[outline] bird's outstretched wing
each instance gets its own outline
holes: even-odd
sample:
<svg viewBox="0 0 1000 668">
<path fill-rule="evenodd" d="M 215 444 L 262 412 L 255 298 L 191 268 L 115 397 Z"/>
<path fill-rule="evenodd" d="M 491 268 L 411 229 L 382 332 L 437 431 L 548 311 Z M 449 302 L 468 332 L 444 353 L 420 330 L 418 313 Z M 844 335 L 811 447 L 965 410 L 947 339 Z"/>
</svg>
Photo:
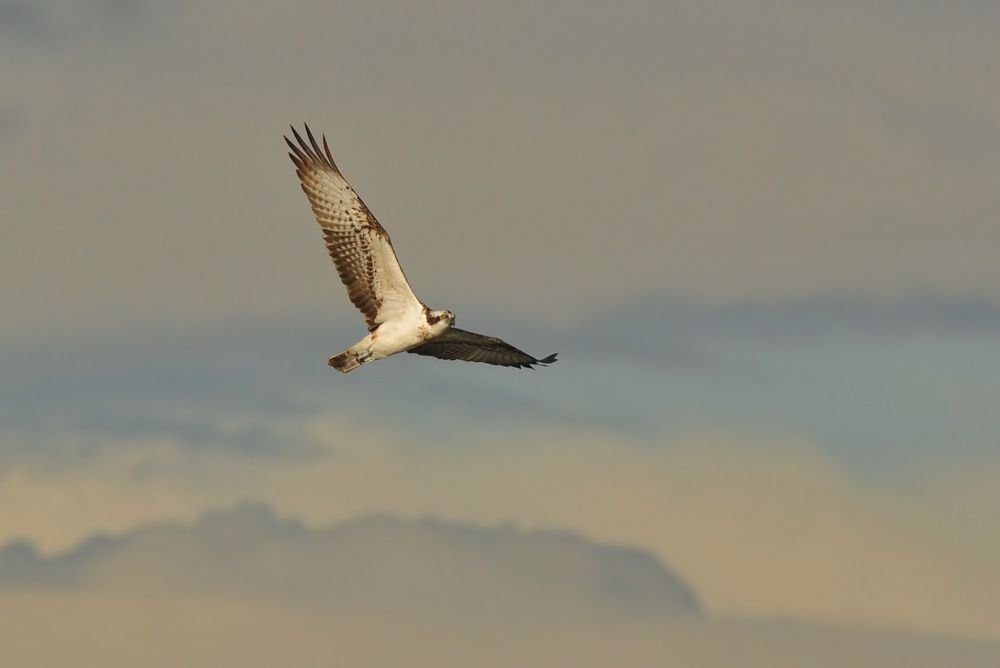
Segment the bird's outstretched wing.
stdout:
<svg viewBox="0 0 1000 668">
<path fill-rule="evenodd" d="M 520 350 L 500 339 L 462 330 L 454 327 L 434 339 L 407 352 L 449 360 L 459 360 L 530 369 L 536 364 L 547 365 L 556 361 L 556 353 L 542 359 L 538 359 Z"/>
<path fill-rule="evenodd" d="M 293 126 L 292 131 L 297 144 L 285 137 L 298 176 L 323 233 L 329 253 L 352 302 L 361 311 L 370 331 L 386 321 L 396 319 L 409 310 L 419 310 L 424 307 L 414 294 L 398 262 L 388 234 L 343 176 L 336 165 L 324 135 L 322 150 L 307 125 L 308 144 Z"/>
</svg>

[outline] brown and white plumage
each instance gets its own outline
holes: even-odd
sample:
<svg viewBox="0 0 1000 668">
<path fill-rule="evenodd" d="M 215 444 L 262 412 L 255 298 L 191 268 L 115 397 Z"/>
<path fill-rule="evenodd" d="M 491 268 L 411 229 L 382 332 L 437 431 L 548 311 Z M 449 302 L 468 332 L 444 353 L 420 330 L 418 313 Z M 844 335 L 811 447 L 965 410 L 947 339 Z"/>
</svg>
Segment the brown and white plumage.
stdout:
<svg viewBox="0 0 1000 668">
<path fill-rule="evenodd" d="M 322 151 L 306 125 L 309 146 L 293 127 L 292 131 L 299 145 L 286 138 L 301 184 L 323 233 L 329 253 L 352 302 L 362 313 L 370 331 L 386 321 L 398 317 L 408 309 L 420 310 L 423 306 L 413 293 L 398 262 L 388 234 L 340 172 L 334 161 L 325 137 Z"/>
<path fill-rule="evenodd" d="M 322 148 L 306 125 L 307 141 L 292 127 L 295 143 L 285 137 L 298 176 L 323 233 L 329 253 L 352 302 L 361 311 L 370 333 L 356 345 L 330 358 L 329 364 L 345 373 L 365 363 L 405 351 L 439 358 L 471 361 L 530 369 L 535 364 L 549 364 L 557 360 L 554 354 L 539 360 L 499 339 L 453 328 L 454 316 L 450 311 L 431 310 L 415 296 L 400 266 L 388 234 L 343 176 L 333 159 L 326 138 L 322 136 Z"/>
</svg>

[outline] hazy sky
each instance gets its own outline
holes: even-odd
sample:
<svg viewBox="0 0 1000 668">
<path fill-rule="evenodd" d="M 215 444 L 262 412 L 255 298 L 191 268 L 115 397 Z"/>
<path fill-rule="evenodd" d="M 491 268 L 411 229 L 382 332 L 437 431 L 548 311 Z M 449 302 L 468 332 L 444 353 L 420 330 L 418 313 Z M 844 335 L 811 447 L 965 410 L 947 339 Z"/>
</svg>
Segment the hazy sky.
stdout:
<svg viewBox="0 0 1000 668">
<path fill-rule="evenodd" d="M 101 530 L 122 531 L 154 519 L 191 519 L 210 508 L 253 497 L 315 525 L 372 511 L 568 529 L 650 550 L 693 586 L 709 613 L 781 617 L 1000 639 L 1000 413 L 1000 188 L 1000 91 L 991 70 L 1000 59 L 1000 9 L 987 2 L 534 3 L 78 0 L 0 0 L 0 542 L 22 535 L 51 552 Z M 502 336 L 536 355 L 560 352 L 559 364 L 530 373 L 403 356 L 340 377 L 324 361 L 365 333 L 327 258 L 281 139 L 291 122 L 326 132 L 338 163 L 392 236 L 402 264 L 423 302 L 457 312 L 459 326 Z"/>
<path fill-rule="evenodd" d="M 192 525 L 170 523 L 148 526 L 111 538 L 101 536 L 55 558 L 40 557 L 21 544 L 0 552 L 0 622 L 4 631 L 4 657 L 20 666 L 64 664 L 87 667 L 154 665 L 326 666 L 347 663 L 353 666 L 606 666 L 622 659 L 632 666 L 694 665 L 705 668 L 884 667 L 889 666 L 991 668 L 1000 660 L 1000 644 L 895 631 L 772 620 L 704 617 L 685 585 L 666 572 L 648 552 L 589 541 L 564 532 L 487 528 L 428 520 L 404 521 L 381 517 L 360 518 L 336 527 L 309 528 L 257 506 L 246 505 L 230 511 L 208 513 Z"/>
</svg>

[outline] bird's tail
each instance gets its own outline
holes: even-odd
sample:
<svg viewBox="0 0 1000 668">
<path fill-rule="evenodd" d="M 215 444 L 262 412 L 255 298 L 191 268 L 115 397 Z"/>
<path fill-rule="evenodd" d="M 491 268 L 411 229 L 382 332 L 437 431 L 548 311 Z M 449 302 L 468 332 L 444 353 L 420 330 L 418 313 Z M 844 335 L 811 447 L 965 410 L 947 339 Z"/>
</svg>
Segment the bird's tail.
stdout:
<svg viewBox="0 0 1000 668">
<path fill-rule="evenodd" d="M 358 353 L 352 348 L 351 348 L 329 358 L 328 365 L 343 373 L 347 373 L 360 366 L 362 362 L 358 360 Z"/>
</svg>

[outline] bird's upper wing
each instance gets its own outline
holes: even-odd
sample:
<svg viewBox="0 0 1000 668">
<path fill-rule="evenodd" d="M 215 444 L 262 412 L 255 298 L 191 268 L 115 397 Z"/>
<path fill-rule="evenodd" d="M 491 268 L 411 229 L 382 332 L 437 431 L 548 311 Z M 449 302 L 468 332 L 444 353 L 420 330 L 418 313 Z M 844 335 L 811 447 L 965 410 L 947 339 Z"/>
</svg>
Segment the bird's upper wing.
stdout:
<svg viewBox="0 0 1000 668">
<path fill-rule="evenodd" d="M 556 353 L 542 359 L 538 359 L 520 350 L 500 339 L 462 330 L 454 327 L 433 339 L 407 352 L 436 357 L 441 359 L 470 361 L 505 366 L 529 368 L 536 364 L 547 365 L 556 361 Z"/>
<path fill-rule="evenodd" d="M 324 135 L 322 150 L 306 125 L 308 145 L 293 126 L 292 130 L 297 144 L 284 137 L 292 152 L 288 154 L 296 166 L 297 173 L 318 222 L 322 228 L 327 247 L 352 302 L 362 313 L 370 331 L 386 321 L 395 319 L 410 310 L 424 308 L 414 294 L 398 262 L 388 234 L 340 172 L 334 161 Z"/>
</svg>

